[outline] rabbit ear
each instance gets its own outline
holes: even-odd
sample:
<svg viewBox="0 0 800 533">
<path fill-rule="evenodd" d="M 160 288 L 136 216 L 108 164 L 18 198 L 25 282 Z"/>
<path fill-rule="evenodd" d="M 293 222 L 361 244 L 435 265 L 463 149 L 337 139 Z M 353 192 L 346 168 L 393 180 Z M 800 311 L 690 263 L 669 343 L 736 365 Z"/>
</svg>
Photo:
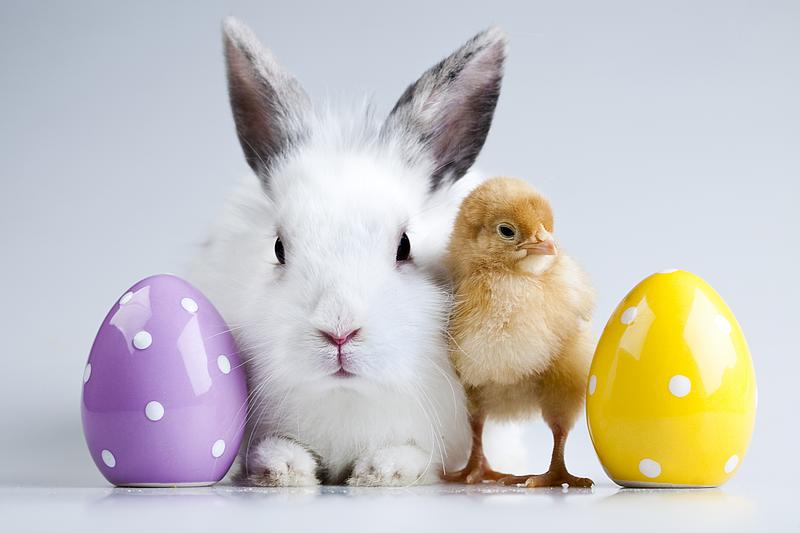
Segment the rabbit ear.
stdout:
<svg viewBox="0 0 800 533">
<path fill-rule="evenodd" d="M 266 186 L 268 173 L 276 157 L 304 137 L 307 131 L 307 119 L 311 109 L 310 100 L 297 81 L 282 69 L 269 51 L 263 47 L 249 28 L 234 18 L 227 18 L 223 24 L 224 43 L 230 100 L 239 139 L 248 163 Z"/>
<path fill-rule="evenodd" d="M 403 93 L 384 125 L 384 132 L 413 136 L 412 140 L 420 142 L 429 149 L 437 166 L 431 181 L 433 190 L 446 180 L 455 181 L 463 176 L 473 164 L 484 143 L 490 127 L 500 90 L 505 56 L 506 40 L 505 32 L 496 27 L 491 27 L 472 38 L 451 55 L 427 71 Z"/>
</svg>

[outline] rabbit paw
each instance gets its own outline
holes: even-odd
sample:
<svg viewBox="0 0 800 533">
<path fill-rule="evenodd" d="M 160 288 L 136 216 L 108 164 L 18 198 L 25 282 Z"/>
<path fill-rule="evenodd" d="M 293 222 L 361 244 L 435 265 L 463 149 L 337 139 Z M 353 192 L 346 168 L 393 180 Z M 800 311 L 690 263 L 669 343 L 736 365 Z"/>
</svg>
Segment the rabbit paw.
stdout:
<svg viewBox="0 0 800 533">
<path fill-rule="evenodd" d="M 404 486 L 435 483 L 439 478 L 438 474 L 439 468 L 438 463 L 433 461 L 433 456 L 414 445 L 403 445 L 379 449 L 369 452 L 354 463 L 352 474 L 347 483 L 352 486 Z"/>
<path fill-rule="evenodd" d="M 296 442 L 289 439 L 277 437 L 266 437 L 249 453 L 246 482 L 256 486 L 279 487 L 292 487 L 311 486 L 319 484 L 316 474 L 318 464 L 316 459 L 310 451 Z"/>
</svg>

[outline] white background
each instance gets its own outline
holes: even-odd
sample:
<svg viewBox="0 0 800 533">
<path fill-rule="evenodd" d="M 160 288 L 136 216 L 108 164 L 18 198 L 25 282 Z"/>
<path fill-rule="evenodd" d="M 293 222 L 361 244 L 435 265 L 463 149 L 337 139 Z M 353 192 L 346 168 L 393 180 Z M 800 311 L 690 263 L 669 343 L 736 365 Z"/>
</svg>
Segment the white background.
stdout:
<svg viewBox="0 0 800 533">
<path fill-rule="evenodd" d="M 738 498 L 730 508 L 753 510 L 744 517 L 732 514 L 733 525 L 747 525 L 749 519 L 774 518 L 759 488 L 795 480 L 800 472 L 797 453 L 798 313 L 797 245 L 800 162 L 800 4 L 792 2 L 455 2 L 408 1 L 383 4 L 375 2 L 5 2 L 0 5 L 0 313 L 2 352 L 0 375 L 0 483 L 2 496 L 22 509 L 47 487 L 107 487 L 86 453 L 80 430 L 79 402 L 82 371 L 94 334 L 108 308 L 123 290 L 147 274 L 184 269 L 233 184 L 248 170 L 235 136 L 226 94 L 220 35 L 220 18 L 233 13 L 248 23 L 317 101 L 353 105 L 368 95 L 380 112 L 387 112 L 407 84 L 477 31 L 494 22 L 509 31 L 511 46 L 497 117 L 478 165 L 487 172 L 525 177 L 552 198 L 560 241 L 589 270 L 598 290 L 597 332 L 624 294 L 650 272 L 678 266 L 699 274 L 720 292 L 735 313 L 749 341 L 760 386 L 760 405 L 752 446 L 737 475 L 721 492 Z M 537 470 L 545 468 L 550 444 L 542 423 L 506 431 L 523 443 L 517 455 L 494 460 Z M 568 445 L 568 461 L 575 472 L 600 482 L 600 491 L 614 492 L 596 460 L 582 420 Z M 654 500 L 645 500 L 654 509 L 671 509 Z"/>
</svg>

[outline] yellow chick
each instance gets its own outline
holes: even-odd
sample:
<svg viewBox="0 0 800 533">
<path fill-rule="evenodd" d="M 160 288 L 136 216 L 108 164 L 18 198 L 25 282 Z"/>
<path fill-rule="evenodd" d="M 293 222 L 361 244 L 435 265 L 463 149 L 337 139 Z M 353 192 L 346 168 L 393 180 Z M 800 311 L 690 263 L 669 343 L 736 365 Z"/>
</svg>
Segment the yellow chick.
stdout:
<svg viewBox="0 0 800 533">
<path fill-rule="evenodd" d="M 465 469 L 445 476 L 448 481 L 472 483 L 495 481 L 504 484 L 524 484 L 529 487 L 562 486 L 591 487 L 591 479 L 575 477 L 567 471 L 564 459 L 566 437 L 582 408 L 593 346 L 589 323 L 594 303 L 594 294 L 587 276 L 572 258 L 560 252 L 553 237 L 553 215 L 548 201 L 522 179 L 493 178 L 475 189 L 462 203 L 447 250 L 446 263 L 454 284 L 454 305 L 449 326 L 451 338 L 451 359 L 467 391 L 473 434 L 472 452 Z M 493 471 L 482 451 L 483 424 L 487 417 L 500 420 L 518 420 L 533 416 L 538 411 L 552 431 L 554 444 L 549 470 L 545 474 L 517 476 Z"/>
</svg>

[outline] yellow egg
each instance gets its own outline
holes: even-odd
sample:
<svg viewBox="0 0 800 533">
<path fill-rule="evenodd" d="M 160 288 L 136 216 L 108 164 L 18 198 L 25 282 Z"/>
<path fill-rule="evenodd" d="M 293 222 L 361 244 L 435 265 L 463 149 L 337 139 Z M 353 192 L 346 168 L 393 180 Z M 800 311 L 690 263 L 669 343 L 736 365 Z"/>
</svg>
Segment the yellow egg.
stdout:
<svg viewBox="0 0 800 533">
<path fill-rule="evenodd" d="M 642 281 L 626 296 L 611 316 L 598 343 L 591 368 L 587 392 L 587 418 L 592 441 L 605 471 L 616 483 L 626 486 L 654 487 L 665 486 L 717 486 L 725 482 L 736 472 L 747 450 L 754 422 L 757 399 L 755 376 L 748 347 L 736 318 L 717 292 L 701 278 L 688 272 L 678 270 L 655 274 Z"/>
</svg>

